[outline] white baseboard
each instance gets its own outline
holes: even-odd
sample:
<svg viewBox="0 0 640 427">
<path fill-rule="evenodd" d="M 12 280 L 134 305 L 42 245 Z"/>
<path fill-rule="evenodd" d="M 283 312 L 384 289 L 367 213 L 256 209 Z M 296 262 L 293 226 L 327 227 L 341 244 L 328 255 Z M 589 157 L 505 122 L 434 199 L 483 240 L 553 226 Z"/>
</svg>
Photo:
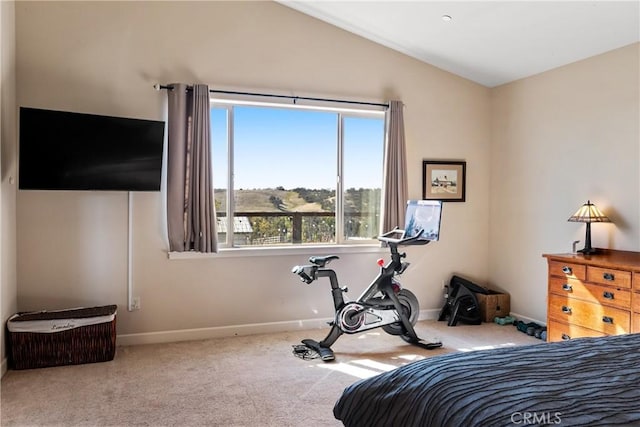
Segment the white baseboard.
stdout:
<svg viewBox="0 0 640 427">
<path fill-rule="evenodd" d="M 237 336 L 242 336 L 266 333 L 272 333 L 314 329 L 319 329 L 328 328 L 328 323 L 333 319 L 327 318 L 325 319 L 312 319 L 292 321 L 237 325 L 192 329 L 164 331 L 144 333 L 117 335 L 117 344 L 122 346 L 173 342 L 197 340 Z M 419 316 L 418 320 L 429 320 L 436 319 L 440 310 L 430 309 L 432 310 L 421 310 Z"/>
<path fill-rule="evenodd" d="M 441 310 L 439 309 L 429 309 L 427 310 L 421 310 L 419 315 L 418 320 L 435 320 L 437 319 L 439 315 Z"/>
<path fill-rule="evenodd" d="M 117 345 L 123 346 L 174 342 L 249 335 L 282 332 L 328 328 L 327 322 L 332 321 L 331 317 L 323 319 L 312 319 L 293 321 L 237 325 L 192 329 L 164 331 L 145 333 L 117 335 Z M 435 320 L 439 315 L 440 309 L 420 310 L 418 320 Z M 514 313 L 510 314 L 517 319 L 526 322 L 533 322 L 543 325 L 547 324 L 544 322 Z M 0 378 L 7 372 L 8 364 L 6 356 L 0 363 Z"/>
<path fill-rule="evenodd" d="M 518 313 L 510 312 L 509 315 L 520 321 L 527 323 L 533 322 L 546 327 L 546 321 L 542 321 L 519 314 Z M 440 310 L 436 310 L 432 309 L 433 310 L 421 310 L 419 320 L 435 320 L 439 315 Z"/>
<path fill-rule="evenodd" d="M 327 322 L 332 319 L 311 319 L 307 320 L 253 324 L 235 325 L 216 327 L 164 331 L 145 333 L 117 335 L 117 345 L 129 345 L 150 344 L 218 338 L 236 336 L 242 336 L 266 333 L 272 333 L 328 327 Z"/>
<path fill-rule="evenodd" d="M 510 315 L 511 316 L 515 318 L 519 321 L 524 321 L 522 322 L 528 323 L 533 322 L 543 326 L 546 326 L 546 321 L 542 321 L 512 312 Z"/>
</svg>

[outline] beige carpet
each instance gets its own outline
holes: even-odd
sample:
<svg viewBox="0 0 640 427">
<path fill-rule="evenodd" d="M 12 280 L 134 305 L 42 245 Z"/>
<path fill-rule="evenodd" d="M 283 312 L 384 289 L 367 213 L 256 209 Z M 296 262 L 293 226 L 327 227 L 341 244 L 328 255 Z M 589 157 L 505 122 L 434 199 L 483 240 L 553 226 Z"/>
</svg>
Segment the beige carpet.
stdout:
<svg viewBox="0 0 640 427">
<path fill-rule="evenodd" d="M 418 335 L 426 339 L 441 338 L 445 346 L 441 349 L 428 351 L 412 346 L 377 329 L 367 333 L 341 336 L 333 346 L 336 356 L 336 362 L 326 363 L 319 360 L 303 360 L 292 355 L 292 346 L 305 338 L 323 339 L 328 330 L 313 330 L 164 344 L 118 347 L 113 361 L 102 363 L 7 372 L 1 382 L 1 426 L 340 426 L 340 422 L 333 418 L 332 408 L 344 387 L 358 380 L 413 361 L 453 351 L 467 351 L 494 347 L 541 343 L 541 341 L 517 331 L 515 327 L 492 324 L 447 326 L 445 322 L 423 321 L 416 326 Z"/>
</svg>

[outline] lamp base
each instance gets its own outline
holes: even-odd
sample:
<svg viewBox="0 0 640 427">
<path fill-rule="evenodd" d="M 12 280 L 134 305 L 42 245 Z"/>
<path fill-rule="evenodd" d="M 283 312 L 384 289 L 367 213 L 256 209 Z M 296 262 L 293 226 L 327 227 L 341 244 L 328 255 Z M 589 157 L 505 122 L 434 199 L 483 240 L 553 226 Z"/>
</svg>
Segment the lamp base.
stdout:
<svg viewBox="0 0 640 427">
<path fill-rule="evenodd" d="M 586 247 L 576 252 L 586 255 L 594 254 L 598 252 L 596 248 L 588 247 L 588 248 Z"/>
<path fill-rule="evenodd" d="M 582 253 L 586 255 L 593 254 L 597 252 L 597 250 L 591 246 L 591 223 L 587 221 L 586 225 L 585 242 L 585 247 L 577 252 Z"/>
</svg>

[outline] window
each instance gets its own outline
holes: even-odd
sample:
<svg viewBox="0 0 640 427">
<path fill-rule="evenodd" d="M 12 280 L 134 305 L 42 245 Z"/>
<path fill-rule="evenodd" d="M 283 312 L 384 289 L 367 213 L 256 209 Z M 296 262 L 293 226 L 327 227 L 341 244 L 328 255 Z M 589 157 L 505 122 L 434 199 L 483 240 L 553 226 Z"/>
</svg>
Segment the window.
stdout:
<svg viewBox="0 0 640 427">
<path fill-rule="evenodd" d="M 384 112 L 326 109 L 297 106 L 232 102 L 225 100 L 211 100 L 211 127 L 214 189 L 219 242 L 221 247 L 252 247 L 292 245 L 370 243 L 379 233 L 384 143 Z"/>
</svg>

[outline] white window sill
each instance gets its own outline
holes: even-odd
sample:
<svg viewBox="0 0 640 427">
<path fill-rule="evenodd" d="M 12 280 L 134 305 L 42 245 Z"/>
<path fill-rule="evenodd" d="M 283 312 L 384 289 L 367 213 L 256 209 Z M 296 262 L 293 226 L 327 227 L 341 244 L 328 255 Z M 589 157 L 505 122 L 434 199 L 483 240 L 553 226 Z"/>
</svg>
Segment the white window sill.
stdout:
<svg viewBox="0 0 640 427">
<path fill-rule="evenodd" d="M 388 249 L 380 246 L 380 244 L 366 244 L 361 245 L 307 245 L 280 247 L 240 248 L 221 248 L 218 253 L 184 252 L 168 252 L 168 257 L 170 260 L 193 259 L 208 259 L 242 257 L 275 256 L 297 255 L 306 256 L 333 254 L 374 253 L 387 253 Z"/>
</svg>

